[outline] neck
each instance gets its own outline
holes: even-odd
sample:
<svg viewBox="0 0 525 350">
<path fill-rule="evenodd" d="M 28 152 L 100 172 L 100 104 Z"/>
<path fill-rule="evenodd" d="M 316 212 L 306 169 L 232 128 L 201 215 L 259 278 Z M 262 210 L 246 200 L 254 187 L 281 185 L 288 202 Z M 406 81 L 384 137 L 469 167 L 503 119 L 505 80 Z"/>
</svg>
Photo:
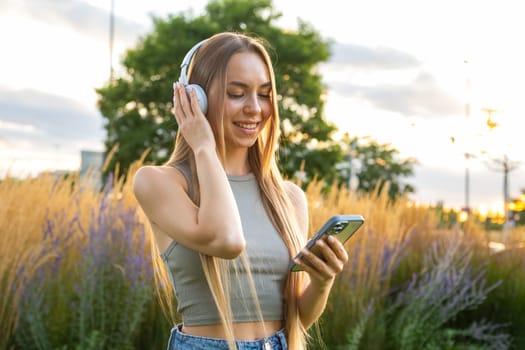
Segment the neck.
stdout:
<svg viewBox="0 0 525 350">
<path fill-rule="evenodd" d="M 251 172 L 250 166 L 248 162 L 248 149 L 238 149 L 233 151 L 229 150 L 227 151 L 226 158 L 225 170 L 227 174 L 237 176 L 241 175 L 245 175 Z"/>
</svg>

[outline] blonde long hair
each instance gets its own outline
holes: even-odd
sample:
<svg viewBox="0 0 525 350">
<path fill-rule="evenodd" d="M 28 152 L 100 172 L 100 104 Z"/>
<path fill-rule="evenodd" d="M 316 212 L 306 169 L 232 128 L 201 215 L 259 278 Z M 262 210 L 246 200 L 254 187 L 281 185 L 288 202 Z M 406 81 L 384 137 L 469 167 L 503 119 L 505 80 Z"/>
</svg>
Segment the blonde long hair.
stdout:
<svg viewBox="0 0 525 350">
<path fill-rule="evenodd" d="M 226 70 L 228 62 L 233 55 L 240 52 L 252 52 L 258 54 L 266 64 L 269 72 L 272 88 L 271 94 L 272 108 L 270 119 L 265 125 L 256 142 L 248 151 L 248 160 L 252 171 L 258 181 L 263 204 L 272 222 L 281 236 L 291 256 L 295 256 L 304 244 L 305 238 L 301 233 L 295 211 L 284 186 L 284 181 L 278 169 L 276 155 L 280 133 L 275 78 L 271 60 L 266 49 L 267 44 L 261 39 L 230 31 L 213 35 L 202 45 L 194 56 L 189 71 L 189 83 L 201 85 L 208 92 L 212 83 L 217 81 L 219 93 L 215 96 L 207 96 L 216 99 L 216 105 L 223 106 L 226 93 Z M 227 260 L 201 254 L 201 261 L 206 278 L 218 309 L 230 348 L 235 349 L 232 322 L 231 307 L 228 290 L 229 266 Z M 306 345 L 306 332 L 300 320 L 297 297 L 301 290 L 303 281 L 302 273 L 289 273 L 284 289 L 284 317 L 287 339 L 290 349 L 304 349 Z M 192 150 L 181 135 L 177 134 L 175 148 L 166 164 L 188 163 L 191 169 L 195 203 L 199 206 L 200 198 L 195 162 Z M 218 155 L 224 165 L 226 155 L 223 128 L 223 111 L 220 107 L 217 113 L 208 113 L 207 118 L 214 133 Z M 166 285 L 166 273 L 160 264 L 156 264 L 157 277 Z M 169 305 L 173 293 L 169 293 L 165 296 L 163 306 Z M 248 260 L 245 256 L 240 260 L 246 265 Z M 262 315 L 259 307 L 259 314 L 262 322 Z M 168 306 L 168 311 L 173 309 Z"/>
</svg>

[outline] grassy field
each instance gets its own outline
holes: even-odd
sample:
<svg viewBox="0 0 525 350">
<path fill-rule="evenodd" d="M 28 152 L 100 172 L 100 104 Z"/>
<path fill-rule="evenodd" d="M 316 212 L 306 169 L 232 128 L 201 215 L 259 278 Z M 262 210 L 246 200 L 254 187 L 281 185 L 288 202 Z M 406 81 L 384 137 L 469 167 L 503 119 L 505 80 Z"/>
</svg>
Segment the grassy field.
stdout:
<svg viewBox="0 0 525 350">
<path fill-rule="evenodd" d="M 347 244 L 350 261 L 336 283 L 327 308 L 317 327 L 312 329 L 312 349 L 525 349 L 525 280 L 524 227 L 513 228 L 504 238 L 500 232 L 487 232 L 472 221 L 446 230 L 440 229 L 435 209 L 415 205 L 403 199 L 391 204 L 386 193 L 359 194 L 334 187 L 328 190 L 318 181 L 307 188 L 311 217 L 311 233 L 333 214 L 362 214 L 367 222 Z M 0 184 L 0 309 L 0 349 L 165 349 L 170 326 L 162 315 L 154 296 L 150 251 L 151 243 L 128 182 L 117 176 L 102 191 L 94 190 L 73 174 L 65 178 L 46 175 L 24 180 L 4 179 Z M 505 249 L 495 250 L 495 242 L 505 243 Z M 138 166 L 138 162 L 130 170 L 131 175 Z"/>
</svg>

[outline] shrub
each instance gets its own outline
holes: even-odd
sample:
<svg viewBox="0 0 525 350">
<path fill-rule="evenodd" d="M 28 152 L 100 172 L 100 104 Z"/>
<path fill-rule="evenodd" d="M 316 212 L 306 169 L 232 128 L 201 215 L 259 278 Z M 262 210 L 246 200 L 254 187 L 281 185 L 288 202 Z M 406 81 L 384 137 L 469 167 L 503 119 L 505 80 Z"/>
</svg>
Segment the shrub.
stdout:
<svg viewBox="0 0 525 350">
<path fill-rule="evenodd" d="M 82 348 L 103 349 L 132 349 L 147 303 L 152 296 L 152 272 L 150 258 L 147 252 L 143 226 L 138 225 L 135 208 L 128 208 L 110 189 L 104 191 L 97 206 L 80 206 L 82 191 L 74 193 L 67 213 L 75 212 L 73 216 L 62 213 L 48 213 L 47 224 L 42 236 L 41 251 L 42 256 L 54 256 L 46 264 L 42 264 L 23 288 L 19 312 L 20 320 L 16 334 L 16 344 L 24 349 Z M 84 227 L 80 216 L 90 211 L 90 218 Z"/>
<path fill-rule="evenodd" d="M 489 235 L 473 222 L 462 225 L 463 231 L 439 230 L 435 211 L 401 199 L 391 203 L 385 191 L 362 195 L 334 187 L 327 190 L 321 182 L 312 182 L 306 191 L 311 215 L 310 228 L 312 233 L 330 216 L 340 213 L 356 213 L 365 216 L 366 223 L 347 244 L 350 259 L 345 269 L 336 281 L 310 349 L 364 349 L 369 350 L 396 349 L 505 349 L 511 346 L 511 335 L 516 349 L 521 349 L 525 342 L 521 330 L 525 324 L 525 268 L 523 256 L 523 230 L 513 229 L 506 242 L 508 249 L 495 255 L 489 249 Z M 132 193 L 130 181 L 119 178 L 102 191 L 90 189 L 83 185 L 76 174 L 65 177 L 42 176 L 25 180 L 5 179 L 0 184 L 0 332 L 0 349 L 137 349 L 166 347 L 171 325 L 163 316 L 154 293 L 150 251 L 150 233 Z"/>
<path fill-rule="evenodd" d="M 423 262 L 423 267 L 395 296 L 392 302 L 385 311 L 388 327 L 388 348 L 409 350 L 414 349 L 508 349 L 510 345 L 510 337 L 500 330 L 504 325 L 491 323 L 484 320 L 473 322 L 466 328 L 458 329 L 451 324 L 460 313 L 477 308 L 487 299 L 487 295 L 502 283 L 498 282 L 488 286 L 485 279 L 485 269 L 474 269 L 471 264 L 472 251 L 459 235 L 449 235 L 431 243 Z"/>
</svg>

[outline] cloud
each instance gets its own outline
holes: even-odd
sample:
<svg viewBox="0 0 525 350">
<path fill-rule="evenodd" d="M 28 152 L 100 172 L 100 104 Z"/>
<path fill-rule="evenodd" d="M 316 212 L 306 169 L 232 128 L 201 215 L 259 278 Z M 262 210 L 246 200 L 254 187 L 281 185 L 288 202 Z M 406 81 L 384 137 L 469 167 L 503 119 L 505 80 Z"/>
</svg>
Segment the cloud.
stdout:
<svg viewBox="0 0 525 350">
<path fill-rule="evenodd" d="M 421 74 L 409 85 L 386 85 L 366 89 L 363 94 L 372 104 L 379 108 L 400 113 L 407 116 L 432 117 L 441 117 L 453 115 L 459 115 L 462 113 L 463 103 L 455 97 L 449 94 L 439 86 L 431 75 L 427 74 Z"/>
<path fill-rule="evenodd" d="M 94 37 L 97 40 L 108 40 L 109 36 L 110 11 L 109 6 L 107 10 L 93 6 L 84 1 L 78 0 L 6 0 L 11 2 L 20 11 L 36 20 L 57 25 L 65 26 L 83 34 Z M 131 43 L 136 41 L 138 34 L 143 33 L 146 28 L 140 23 L 126 19 L 121 17 L 115 16 L 115 36 L 126 42 Z"/>
<path fill-rule="evenodd" d="M 350 65 L 356 68 L 377 69 L 402 69 L 418 67 L 421 63 L 417 58 L 412 55 L 402 51 L 386 47 L 370 47 L 353 44 L 346 44 L 336 43 L 332 48 L 332 55 L 330 59 L 330 63 L 336 65 Z"/>
<path fill-rule="evenodd" d="M 420 73 L 413 81 L 408 84 L 380 84 L 368 86 L 354 84 L 347 82 L 337 82 L 329 83 L 331 89 L 344 96 L 352 97 L 363 100 L 380 109 L 398 113 L 405 116 L 413 116 L 425 118 L 438 118 L 447 116 L 460 115 L 463 111 L 464 107 L 462 101 L 441 88 L 433 76 L 427 73 Z"/>
<path fill-rule="evenodd" d="M 91 110 L 70 99 L 61 96 L 49 94 L 41 91 L 29 89 L 19 90 L 11 90 L 0 87 L 0 139 L 15 148 L 19 145 L 25 145 L 29 144 L 35 147 L 47 147 L 58 144 L 75 151 L 80 147 L 85 147 L 89 145 L 100 145 L 104 136 L 101 116 L 95 109 Z"/>
<path fill-rule="evenodd" d="M 333 45 L 333 54 L 329 61 L 324 66 L 325 78 L 330 89 L 334 92 L 344 97 L 355 98 L 382 110 L 401 114 L 408 117 L 437 118 L 459 114 L 463 113 L 463 103 L 456 97 L 448 93 L 442 88 L 431 74 L 421 71 L 423 64 L 414 55 L 398 50 L 386 47 L 370 47 L 354 44 L 337 44 Z M 415 76 L 412 80 L 406 81 L 406 76 Z"/>
</svg>

